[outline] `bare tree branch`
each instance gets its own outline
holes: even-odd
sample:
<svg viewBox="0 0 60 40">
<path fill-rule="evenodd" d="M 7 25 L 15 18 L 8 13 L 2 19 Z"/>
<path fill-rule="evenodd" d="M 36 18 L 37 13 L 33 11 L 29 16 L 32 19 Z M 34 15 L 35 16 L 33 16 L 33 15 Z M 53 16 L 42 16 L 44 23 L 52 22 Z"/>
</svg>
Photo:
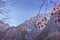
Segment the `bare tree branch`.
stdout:
<svg viewBox="0 0 60 40">
<path fill-rule="evenodd" d="M 45 9 L 44 7 L 46 13 L 47 9 L 49 9 L 52 4 L 54 7 L 55 7 L 60 4 L 60 1 L 58 0 L 42 0 L 43 1 L 42 5 L 40 5 L 38 13 L 40 13 L 40 12 L 42 9 L 44 5 Z M 49 6 L 49 7 L 48 8 L 48 6 Z M 40 1 L 40 0 L 39 0 L 39 1 Z"/>
<path fill-rule="evenodd" d="M 55 2 L 52 0 L 50 0 L 50 3 L 53 3 L 55 7 L 57 5 L 56 2 Z"/>
<path fill-rule="evenodd" d="M 42 4 L 39 9 L 38 13 L 40 13 L 41 10 L 45 3 L 45 0 L 44 0 Z"/>
</svg>

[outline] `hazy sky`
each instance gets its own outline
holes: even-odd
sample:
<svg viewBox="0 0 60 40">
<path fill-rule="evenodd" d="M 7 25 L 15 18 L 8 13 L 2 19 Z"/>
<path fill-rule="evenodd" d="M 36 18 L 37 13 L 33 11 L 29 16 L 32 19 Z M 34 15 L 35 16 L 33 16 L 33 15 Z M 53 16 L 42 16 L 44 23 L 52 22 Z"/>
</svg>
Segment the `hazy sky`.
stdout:
<svg viewBox="0 0 60 40">
<path fill-rule="evenodd" d="M 42 1 L 32 0 L 21 0 L 23 1 L 19 1 L 15 4 L 16 5 L 11 8 L 11 12 L 10 13 L 12 17 L 11 17 L 10 21 L 10 25 L 15 25 L 16 26 L 22 23 L 26 20 L 33 16 L 37 15 L 39 6 L 42 4 Z M 44 6 L 42 9 L 44 10 Z M 44 14 L 44 11 L 40 11 L 43 12 Z M 48 11 L 49 11 L 49 10 L 48 9 Z"/>
</svg>

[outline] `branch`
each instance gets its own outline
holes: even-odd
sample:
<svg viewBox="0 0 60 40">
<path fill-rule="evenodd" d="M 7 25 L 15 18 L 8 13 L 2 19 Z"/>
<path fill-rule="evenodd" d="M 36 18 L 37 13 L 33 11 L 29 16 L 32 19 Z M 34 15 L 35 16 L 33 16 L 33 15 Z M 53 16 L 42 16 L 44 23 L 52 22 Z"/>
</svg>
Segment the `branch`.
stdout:
<svg viewBox="0 0 60 40">
<path fill-rule="evenodd" d="M 55 6 L 55 8 L 57 4 L 55 4 L 57 3 L 52 0 L 50 0 L 50 3 L 53 3 Z"/>
<path fill-rule="evenodd" d="M 45 3 L 45 0 L 44 1 L 40 7 L 39 6 L 39 10 L 38 12 L 39 14 L 41 10 Z"/>
</svg>

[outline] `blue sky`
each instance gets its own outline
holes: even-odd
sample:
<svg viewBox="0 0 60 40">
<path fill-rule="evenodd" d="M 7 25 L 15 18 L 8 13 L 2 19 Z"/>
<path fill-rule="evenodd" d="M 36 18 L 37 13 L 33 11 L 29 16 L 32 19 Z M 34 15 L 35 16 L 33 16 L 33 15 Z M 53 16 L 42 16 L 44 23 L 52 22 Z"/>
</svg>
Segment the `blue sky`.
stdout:
<svg viewBox="0 0 60 40">
<path fill-rule="evenodd" d="M 39 6 L 42 4 L 42 1 L 32 0 L 23 0 L 20 2 L 19 0 L 13 7 L 12 6 L 10 10 L 12 11 L 10 13 L 12 17 L 11 18 L 9 21 L 10 23 L 10 25 L 15 26 L 16 26 L 22 23 L 26 20 L 33 16 L 37 15 Z M 44 13 L 44 11 L 40 11 L 43 13 Z M 44 10 L 44 6 L 42 9 Z M 49 11 L 52 9 L 48 10 Z M 52 8 L 51 6 L 50 8 Z M 8 6 L 8 8 L 9 8 L 9 7 Z"/>
<path fill-rule="evenodd" d="M 27 0 L 23 0 L 20 4 L 19 2 L 12 8 L 12 12 L 10 12 L 12 16 L 11 20 L 10 18 L 10 24 L 12 25 L 16 25 L 14 26 L 21 24 L 22 23 L 29 18 L 37 14 L 38 10 L 33 9 L 36 8 L 39 6 L 37 2 L 35 1 L 29 0 L 31 1 Z"/>
</svg>

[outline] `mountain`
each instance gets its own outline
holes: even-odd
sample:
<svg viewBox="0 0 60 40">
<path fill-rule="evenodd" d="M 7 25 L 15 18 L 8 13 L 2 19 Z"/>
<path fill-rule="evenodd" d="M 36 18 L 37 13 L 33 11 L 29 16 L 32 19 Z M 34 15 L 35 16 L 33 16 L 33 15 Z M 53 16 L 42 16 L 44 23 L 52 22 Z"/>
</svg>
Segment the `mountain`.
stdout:
<svg viewBox="0 0 60 40">
<path fill-rule="evenodd" d="M 25 21 L 23 21 L 25 22 L 21 24 L 16 27 L 12 27 L 5 23 L 1 22 L 0 23 L 0 40 L 35 40 L 37 37 L 46 26 L 45 25 L 48 21 L 50 17 L 50 15 L 48 14 L 37 14 L 36 16 L 32 17 L 29 19 Z M 40 26 L 40 21 L 41 23 L 41 24 Z M 41 26 L 42 25 L 43 25 L 43 27 Z M 42 20 L 43 18 L 43 22 Z M 44 18 L 45 18 L 45 19 L 44 20 Z M 47 19 L 46 20 L 46 18 L 47 18 Z"/>
<path fill-rule="evenodd" d="M 7 29 L 2 32 L 0 33 L 2 33 L 0 37 L 0 40 L 24 40 L 21 34 L 21 32 L 14 27 L 11 27 Z"/>
<path fill-rule="evenodd" d="M 9 28 L 10 27 L 9 24 L 5 23 L 1 21 L 0 22 L 0 31 L 2 31 Z"/>
<path fill-rule="evenodd" d="M 18 25 L 17 30 L 18 28 L 21 32 L 23 36 L 26 40 L 35 40 L 36 38 L 41 32 L 45 27 L 45 26 L 39 28 L 37 24 L 37 20 L 39 23 L 40 21 L 43 22 L 41 20 L 45 17 L 47 17 L 48 21 L 50 17 L 50 15 L 48 14 L 37 14 L 36 16 L 32 17 L 28 20 L 27 20 L 23 23 L 20 25 Z M 46 22 L 41 23 L 44 24 Z"/>
<path fill-rule="evenodd" d="M 50 19 L 47 24 L 43 31 L 40 33 L 41 34 L 37 36 L 36 40 L 60 40 L 60 4 L 58 7 L 54 8 L 52 12 L 51 11 L 51 15 Z"/>
</svg>

